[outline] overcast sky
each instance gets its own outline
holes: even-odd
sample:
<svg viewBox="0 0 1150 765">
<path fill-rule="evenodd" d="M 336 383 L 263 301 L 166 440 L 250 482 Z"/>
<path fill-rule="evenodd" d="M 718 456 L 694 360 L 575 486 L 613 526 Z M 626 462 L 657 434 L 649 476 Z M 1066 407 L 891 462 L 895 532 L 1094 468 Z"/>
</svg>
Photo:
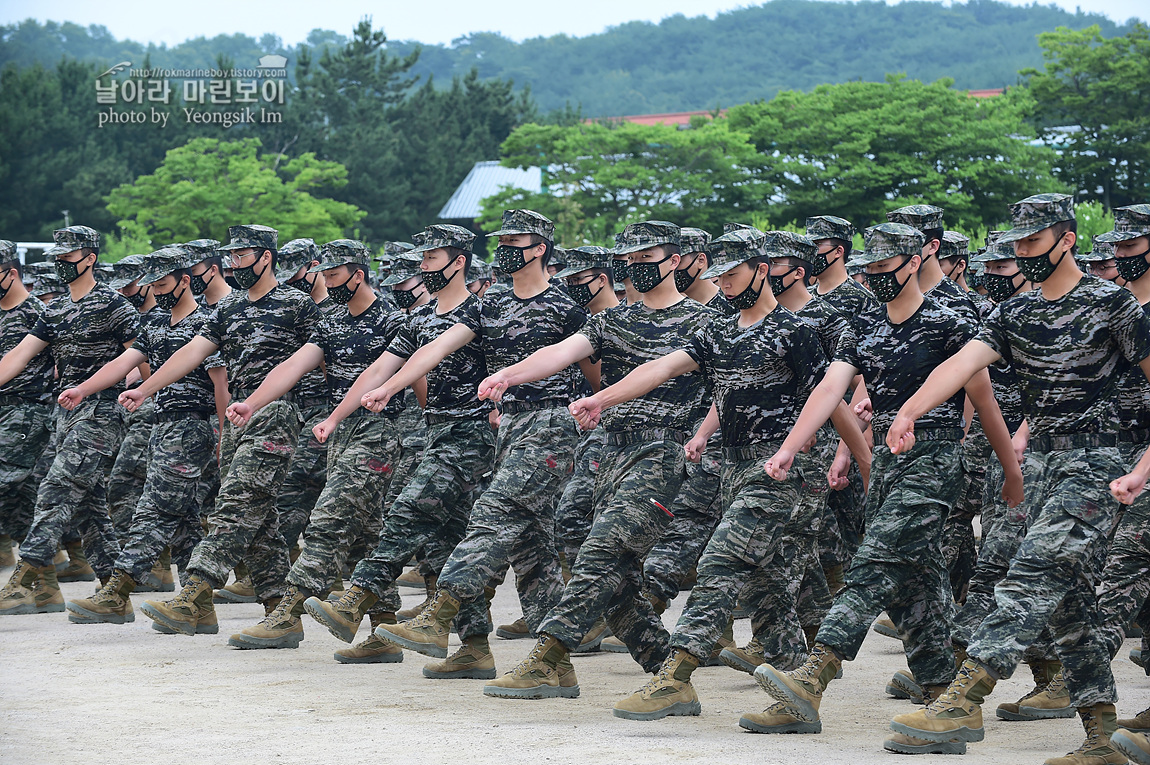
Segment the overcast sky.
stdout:
<svg viewBox="0 0 1150 765">
<path fill-rule="evenodd" d="M 76 0 L 5 0 L 0 3 L 0 23 L 6 24 L 28 18 L 103 25 L 119 38 L 172 45 L 192 37 L 241 32 L 257 38 L 267 32 L 279 35 L 288 46 L 303 40 L 311 29 L 319 27 L 347 34 L 365 13 L 372 15 L 376 27 L 382 26 L 389 38 L 443 44 L 469 32 L 492 31 L 516 40 L 560 33 L 581 36 L 597 33 L 608 27 L 634 20 L 658 21 L 677 12 L 696 17 L 756 4 L 729 0 L 579 0 L 575 3 L 531 0 L 446 0 L 367 3 L 342 0 L 278 0 L 266 3 L 208 0 L 186 3 L 166 3 L 123 0 L 108 4 Z M 1056 0 L 1055 4 L 1073 13 L 1078 6 L 1084 11 L 1103 13 L 1118 22 L 1149 15 L 1145 0 Z M 1031 0 L 1006 0 L 1012 4 L 1027 5 Z"/>
</svg>

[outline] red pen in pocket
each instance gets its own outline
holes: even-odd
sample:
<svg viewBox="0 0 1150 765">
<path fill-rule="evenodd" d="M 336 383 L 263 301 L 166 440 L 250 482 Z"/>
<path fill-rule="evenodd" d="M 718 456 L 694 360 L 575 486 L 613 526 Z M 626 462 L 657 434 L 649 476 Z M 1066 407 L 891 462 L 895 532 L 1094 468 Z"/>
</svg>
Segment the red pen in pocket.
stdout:
<svg viewBox="0 0 1150 765">
<path fill-rule="evenodd" d="M 660 510 L 665 513 L 670 517 L 675 518 L 674 514 L 659 502 L 657 500 L 651 499 L 651 503 Z"/>
</svg>

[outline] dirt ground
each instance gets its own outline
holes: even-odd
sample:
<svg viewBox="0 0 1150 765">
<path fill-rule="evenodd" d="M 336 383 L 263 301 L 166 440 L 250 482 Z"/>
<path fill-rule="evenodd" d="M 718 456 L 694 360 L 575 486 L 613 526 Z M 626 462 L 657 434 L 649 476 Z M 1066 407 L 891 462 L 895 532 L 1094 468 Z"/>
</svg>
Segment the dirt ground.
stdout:
<svg viewBox="0 0 1150 765">
<path fill-rule="evenodd" d="M 484 697 L 480 680 L 427 680 L 420 674 L 425 658 L 409 652 L 401 664 L 340 665 L 331 653 L 344 645 L 305 616 L 306 639 L 297 650 L 241 651 L 227 647 L 228 635 L 256 622 L 263 612 L 259 604 L 219 605 L 220 635 L 188 637 L 155 633 L 142 614 L 130 625 L 73 625 L 64 613 L 0 618 L 0 764 L 265 763 L 608 763 L 698 762 L 715 763 L 860 763 L 908 761 L 881 749 L 890 718 L 910 705 L 885 696 L 885 681 L 905 664 L 899 643 L 871 632 L 857 661 L 845 665 L 845 678 L 833 684 L 822 706 L 824 732 L 820 735 L 759 736 L 738 728 L 739 714 L 764 708 L 770 701 L 749 676 L 724 667 L 702 668 L 693 677 L 703 708 L 702 716 L 641 723 L 613 718 L 611 705 L 643 685 L 646 677 L 627 655 L 601 653 L 574 657 L 582 694 L 575 700 L 512 701 Z M 1037 763 L 1077 747 L 1083 737 L 1077 719 L 1014 724 L 995 719 L 992 707 L 1030 690 L 1025 666 L 1014 677 L 999 684 L 988 707 L 985 742 L 970 745 L 965 763 Z M 1114 667 L 1121 695 L 1119 716 L 1128 716 L 1150 705 L 1150 681 L 1124 656 L 1137 643 L 1129 639 Z M 531 642 L 492 639 L 499 671 L 507 671 L 530 649 Z M 513 587 L 503 586 L 492 607 L 496 624 L 509 622 L 520 614 Z M 91 583 L 63 584 L 65 598 L 84 597 L 94 591 Z M 671 628 L 685 601 L 683 594 L 664 617 Z M 749 638 L 749 621 L 738 621 L 735 633 L 740 645 Z M 956 762 L 952 756 L 914 758 L 914 763 Z M 418 591 L 404 590 L 405 607 L 422 599 Z M 136 608 L 157 594 L 138 594 L 132 596 Z"/>
</svg>

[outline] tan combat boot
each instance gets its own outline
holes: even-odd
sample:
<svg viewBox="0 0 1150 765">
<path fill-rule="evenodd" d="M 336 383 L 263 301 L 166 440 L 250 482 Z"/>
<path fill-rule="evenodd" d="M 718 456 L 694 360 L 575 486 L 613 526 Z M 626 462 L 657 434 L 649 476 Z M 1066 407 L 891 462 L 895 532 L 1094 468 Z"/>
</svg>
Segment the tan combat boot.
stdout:
<svg viewBox="0 0 1150 765">
<path fill-rule="evenodd" d="M 467 637 L 458 650 L 443 661 L 424 665 L 423 676 L 432 679 L 496 679 L 495 662 L 486 635 Z"/>
<path fill-rule="evenodd" d="M 724 648 L 720 653 L 719 657 L 722 663 L 733 669 L 753 675 L 756 669 L 765 662 L 765 649 L 757 637 L 753 637 L 742 649 L 736 646 Z"/>
<path fill-rule="evenodd" d="M 423 601 L 411 608 L 401 610 L 395 613 L 399 619 L 405 620 L 413 618 L 429 605 L 434 596 L 437 586 L 438 576 L 427 577 L 426 581 L 428 586 Z"/>
<path fill-rule="evenodd" d="M 806 722 L 815 722 L 819 720 L 818 710 L 823 692 L 841 668 L 842 662 L 830 647 L 817 642 L 805 663 L 797 669 L 789 672 L 780 671 L 768 663 L 764 663 L 755 670 L 754 677 L 761 688 L 786 706 L 796 718 Z"/>
<path fill-rule="evenodd" d="M 134 590 L 135 582 L 126 572 L 117 569 L 109 579 L 92 598 L 68 601 L 66 605 L 70 622 L 81 624 L 109 623 L 116 624 L 130 623 L 135 621 L 135 615 L 129 595 Z"/>
<path fill-rule="evenodd" d="M 254 585 L 250 576 L 244 576 L 218 590 L 214 593 L 213 602 L 217 604 L 248 603 L 258 602 L 258 597 L 254 589 Z"/>
<path fill-rule="evenodd" d="M 401 648 L 393 643 L 383 640 L 374 633 L 374 629 L 384 623 L 396 623 L 395 614 L 388 612 L 377 612 L 368 614 L 373 632 L 364 640 L 350 648 L 342 649 L 335 652 L 334 658 L 337 662 L 349 664 L 374 663 L 398 663 L 403 661 L 403 652 Z"/>
<path fill-rule="evenodd" d="M 172 562 L 170 547 L 165 547 L 155 563 L 142 582 L 138 583 L 135 592 L 170 592 L 175 590 L 175 584 L 171 569 Z"/>
<path fill-rule="evenodd" d="M 685 650 L 676 649 L 663 663 L 653 678 L 638 691 L 615 705 L 613 711 L 614 717 L 642 721 L 650 721 L 670 716 L 697 716 L 701 714 L 701 706 L 694 688 L 690 682 L 690 676 L 700 663 L 698 659 Z"/>
<path fill-rule="evenodd" d="M 0 615 L 17 615 L 60 612 L 65 608 L 64 601 L 58 585 L 56 570 L 52 562 L 43 567 L 32 566 L 28 561 L 21 560 L 12 573 L 7 583 L 0 591 Z"/>
<path fill-rule="evenodd" d="M 876 633 L 890 638 L 899 639 L 899 635 L 896 627 L 890 618 L 884 617 L 876 620 L 872 626 L 872 631 Z"/>
<path fill-rule="evenodd" d="M 570 662 L 567 649 L 555 638 L 544 634 L 539 637 L 536 645 L 527 657 L 510 672 L 484 686 L 484 694 L 493 697 L 518 699 L 567 698 L 577 698 L 580 692 L 574 669 Z"/>
<path fill-rule="evenodd" d="M 1000 719 L 1008 721 L 1030 721 L 1038 718 L 1020 714 L 1020 707 L 1043 692 L 1058 673 L 1061 666 L 1058 661 L 1028 661 L 1027 664 L 1031 670 L 1035 686 L 1016 702 L 1005 702 L 999 705 L 996 710 L 996 716 Z M 1075 713 L 1072 708 L 1070 717 Z"/>
<path fill-rule="evenodd" d="M 1028 720 L 1071 718 L 1075 716 L 1075 708 L 1071 705 L 1069 692 L 1065 685 L 1062 672 L 1058 671 L 1047 686 L 1037 694 L 1020 701 L 1018 713 L 1021 719 Z"/>
<path fill-rule="evenodd" d="M 576 654 L 598 652 L 601 644 L 610 634 L 605 619 L 600 616 L 593 624 L 580 643 L 571 653 Z"/>
<path fill-rule="evenodd" d="M 436 590 L 435 595 L 431 602 L 421 613 L 412 619 L 394 625 L 384 624 L 375 630 L 379 636 L 400 646 L 419 653 L 437 658 L 446 658 L 448 642 L 452 621 L 461 606 L 460 601 L 442 588 Z"/>
<path fill-rule="evenodd" d="M 264 619 L 255 625 L 231 636 L 228 645 L 242 649 L 287 648 L 297 648 L 304 637 L 301 617 L 304 611 L 303 604 L 305 597 L 295 585 L 289 585 L 283 597 L 269 602 L 272 608 L 265 607 L 267 613 Z"/>
<path fill-rule="evenodd" d="M 1097 704 L 1090 707 L 1082 707 L 1077 710 L 1082 722 L 1086 735 L 1084 742 L 1075 750 L 1064 756 L 1047 759 L 1044 765 L 1125 765 L 1127 757 L 1111 745 L 1111 736 L 1117 731 L 1117 722 L 1114 704 Z"/>
<path fill-rule="evenodd" d="M 218 622 L 213 604 L 211 586 L 207 581 L 196 575 L 190 575 L 176 597 L 170 601 L 147 601 L 140 607 L 143 613 L 158 624 L 177 633 L 186 635 L 218 633 Z"/>
<path fill-rule="evenodd" d="M 337 602 L 327 602 L 317 597 L 308 597 L 303 605 L 307 613 L 324 626 L 335 636 L 346 643 L 351 643 L 366 612 L 378 601 L 378 596 L 353 584 Z"/>
<path fill-rule="evenodd" d="M 423 576 L 420 575 L 417 569 L 413 568 L 406 572 L 396 579 L 396 583 L 399 587 L 418 590 L 434 590 L 433 586 L 429 588 L 428 584 Z"/>
<path fill-rule="evenodd" d="M 799 734 L 816 734 L 821 733 L 822 729 L 821 721 L 807 722 L 799 719 L 792 714 L 786 705 L 780 702 L 776 702 L 760 713 L 745 713 L 740 719 L 739 724 L 741 728 L 755 733 L 776 734 L 794 733 Z"/>
<path fill-rule="evenodd" d="M 534 637 L 531 633 L 524 618 L 520 617 L 510 624 L 499 625 L 496 630 L 496 635 L 500 638 L 508 640 L 529 639 Z"/>
<path fill-rule="evenodd" d="M 967 742 L 956 739 L 944 742 L 936 742 L 913 737 L 900 733 L 895 733 L 883 743 L 884 748 L 888 751 L 904 754 L 955 754 L 962 755 L 967 753 Z"/>
<path fill-rule="evenodd" d="M 15 566 L 16 562 L 15 554 L 12 537 L 7 534 L 0 534 L 0 568 Z"/>
<path fill-rule="evenodd" d="M 626 644 L 621 640 L 614 636 L 603 638 L 600 643 L 599 650 L 605 652 L 621 653 L 626 654 L 630 652 Z"/>
<path fill-rule="evenodd" d="M 1150 742 L 1145 734 L 1120 728 L 1111 738 L 1111 744 L 1115 749 L 1128 757 L 1135 765 L 1150 765 Z"/>
<path fill-rule="evenodd" d="M 89 564 L 83 549 L 82 542 L 70 542 L 65 546 L 69 561 L 67 566 L 56 575 L 59 582 L 95 581 L 96 577 L 94 571 Z"/>
<path fill-rule="evenodd" d="M 994 688 L 996 681 L 982 664 L 972 659 L 967 659 L 960 668 L 957 676 L 944 693 L 921 710 L 896 716 L 892 719 L 891 728 L 894 732 L 933 742 L 980 741 L 984 738 L 981 704 L 985 697 Z"/>
<path fill-rule="evenodd" d="M 1138 733 L 1150 733 L 1150 708 L 1138 713 L 1135 717 L 1116 720 L 1118 727 L 1125 730 Z"/>
</svg>

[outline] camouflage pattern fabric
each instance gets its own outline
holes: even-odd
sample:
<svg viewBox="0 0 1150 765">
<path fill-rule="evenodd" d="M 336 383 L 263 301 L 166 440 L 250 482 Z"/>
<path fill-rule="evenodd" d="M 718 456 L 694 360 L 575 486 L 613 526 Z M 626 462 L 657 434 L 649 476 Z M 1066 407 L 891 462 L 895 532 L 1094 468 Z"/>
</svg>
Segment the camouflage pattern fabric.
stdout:
<svg viewBox="0 0 1150 765">
<path fill-rule="evenodd" d="M 47 404 L 28 402 L 0 405 L 0 533 L 7 534 L 16 539 L 23 539 L 30 525 L 38 484 L 32 476 L 38 460 L 48 446 L 52 431 L 52 408 Z"/>
<path fill-rule="evenodd" d="M 908 664 L 916 680 L 923 685 L 948 685 L 954 676 L 955 666 L 950 633 L 954 607 L 940 548 L 943 523 L 958 496 L 959 485 L 950 478 L 958 471 L 961 447 L 957 440 L 919 441 L 909 453 L 894 456 L 885 446 L 875 447 L 869 494 L 866 503 L 866 535 L 846 574 L 846 581 L 820 628 L 815 641 L 833 647 L 853 661 L 875 618 L 885 609 L 902 636 Z"/>
<path fill-rule="evenodd" d="M 944 277 L 940 282 L 924 294 L 939 304 L 953 311 L 973 326 L 978 326 L 981 319 L 981 314 L 970 292 L 964 289 L 951 279 Z"/>
<path fill-rule="evenodd" d="M 59 442 L 58 435 L 58 421 L 65 411 L 58 404 L 51 408 L 45 424 L 49 434 L 47 441 L 29 476 L 20 486 L 20 497 L 15 500 L 18 510 L 8 519 L 11 529 L 11 536 L 17 540 L 23 540 L 29 531 L 33 517 L 40 484 L 42 483 L 55 459 Z M 78 535 L 69 528 L 70 541 L 78 541 Z"/>
<path fill-rule="evenodd" d="M 0 399 L 15 397 L 33 403 L 50 406 L 55 403 L 52 393 L 55 386 L 54 360 L 51 347 L 36 355 L 14 378 L 0 387 Z M 26 298 L 22 303 L 8 311 L 0 311 L 0 358 L 5 355 L 19 344 L 38 323 L 46 308 L 45 304 L 34 298 Z"/>
<path fill-rule="evenodd" d="M 978 555 L 973 526 L 973 519 L 982 513 L 987 460 L 991 458 L 992 451 L 988 441 L 978 425 L 977 414 L 964 441 L 961 465 L 961 491 L 958 499 L 944 526 L 942 550 L 945 564 L 948 570 L 955 601 L 960 604 L 965 600 L 970 579 L 973 574 Z"/>
<path fill-rule="evenodd" d="M 825 301 L 852 325 L 868 316 L 883 310 L 882 306 L 872 293 L 850 278 L 827 293 L 815 292 L 816 299 Z"/>
<path fill-rule="evenodd" d="M 115 563 L 115 568 L 126 572 L 137 582 L 142 581 L 149 572 L 165 546 L 186 547 L 186 543 L 173 545 L 173 540 L 181 536 L 195 540 L 201 537 L 198 491 L 199 481 L 208 464 L 215 461 L 215 435 L 211 424 L 208 420 L 182 419 L 147 427 L 151 437 L 149 447 L 151 458 L 147 463 L 147 476 L 127 532 L 124 547 Z"/>
<path fill-rule="evenodd" d="M 249 224 L 230 226 L 228 230 L 229 243 L 218 248 L 221 252 L 240 249 L 277 250 L 278 232 L 274 229 L 266 226 Z"/>
<path fill-rule="evenodd" d="M 616 242 L 615 253 L 620 256 L 652 248 L 661 244 L 681 245 L 680 226 L 666 221 L 645 221 L 627 225 L 621 235 Z"/>
<path fill-rule="evenodd" d="M 326 482 L 328 446 L 316 440 L 312 429 L 326 418 L 332 410 L 331 404 L 327 402 L 300 410 L 303 421 L 285 480 L 276 498 L 276 506 L 280 519 L 280 526 L 286 543 L 291 547 L 298 542 L 305 529 Z"/>
<path fill-rule="evenodd" d="M 1088 447 L 1035 453 L 1030 524 L 1004 578 L 995 587 L 996 609 L 984 619 L 973 635 L 967 653 L 1004 678 L 1012 675 L 1025 649 L 1035 641 L 1047 625 L 1058 652 L 1073 707 L 1115 702 L 1117 695 L 1110 667 L 1111 656 L 1101 629 L 1102 619 L 1095 596 L 1093 566 L 1105 553 L 1108 536 L 1113 528 L 1120 508 L 1107 489 L 1110 481 L 1126 473 L 1127 466 L 1116 447 Z"/>
<path fill-rule="evenodd" d="M 526 234 L 537 234 L 549 241 L 554 241 L 554 223 L 549 219 L 534 211 L 522 209 L 504 210 L 502 217 L 502 224 L 499 230 L 487 235 L 489 237 L 497 237 L 505 235 Z"/>
<path fill-rule="evenodd" d="M 1150 382 L 1137 364 L 1129 364 L 1123 372 L 1117 385 L 1117 405 L 1120 431 L 1150 431 Z M 1150 314 L 1150 302 L 1142 307 L 1144 313 Z M 1146 441 L 1144 434 L 1134 440 Z"/>
<path fill-rule="evenodd" d="M 229 422 L 225 423 L 222 435 L 220 461 L 221 484 L 214 509 L 209 519 L 209 532 L 195 548 L 188 565 L 188 570 L 203 577 L 217 588 L 226 582 L 230 571 L 242 560 L 250 570 L 255 590 L 261 601 L 282 595 L 288 568 L 288 551 L 280 530 L 275 504 L 277 490 L 284 480 L 301 425 L 298 408 L 293 402 L 274 401 L 256 413 L 244 428 L 237 428 Z M 221 347 L 221 355 L 228 356 Z"/>
<path fill-rule="evenodd" d="M 84 401 L 74 411 L 63 413 L 57 421 L 57 452 L 46 476 L 40 484 L 31 528 L 21 546 L 21 557 L 37 566 L 50 565 L 65 531 L 71 525 L 80 533 L 90 565 L 99 577 L 111 576 L 113 563 L 119 551 L 115 534 L 107 509 L 107 479 L 125 429 L 123 411 L 116 402 L 105 398 L 92 398 Z"/>
<path fill-rule="evenodd" d="M 30 334 L 50 344 L 59 377 L 59 388 L 64 389 L 74 387 L 91 376 L 105 364 L 121 354 L 124 344 L 136 338 L 140 321 L 138 313 L 124 297 L 98 283 L 88 294 L 78 301 L 54 300 L 46 306 Z M 108 395 L 112 397 L 125 389 L 122 380 L 109 389 Z"/>
<path fill-rule="evenodd" d="M 671 517 L 654 503 L 658 502 L 673 512 L 673 502 L 683 482 L 685 455 L 679 440 L 660 440 L 656 430 L 639 442 L 623 445 L 607 444 L 610 473 L 604 497 L 589 534 L 571 568 L 573 573 L 557 605 L 546 615 L 536 632 L 553 636 L 570 649 L 578 646 L 597 618 L 603 614 L 613 634 L 626 644 L 632 656 L 646 671 L 654 673 L 668 654 L 668 634 L 642 590 L 642 562 L 671 523 Z"/>
<path fill-rule="evenodd" d="M 1075 220 L 1073 197 L 1067 194 L 1053 193 L 1045 193 L 1032 196 L 1010 205 L 1012 229 L 1003 233 L 998 239 L 996 243 L 1008 244 L 1019 240 L 1064 221 Z"/>
<path fill-rule="evenodd" d="M 149 398 L 134 412 L 127 414 L 124 438 L 117 453 L 108 481 L 109 513 L 121 544 L 126 541 L 137 505 L 142 493 L 147 476 L 149 459 L 149 445 L 155 420 L 155 401 Z"/>
<path fill-rule="evenodd" d="M 734 307 L 720 290 L 711 300 L 704 304 L 708 308 L 712 309 L 722 316 L 732 316 L 738 314 L 738 309 Z"/>
<path fill-rule="evenodd" d="M 606 433 L 600 426 L 591 431 L 582 433 L 575 451 L 573 474 L 564 487 L 556 508 L 556 532 L 557 544 L 565 556 L 569 567 L 574 562 L 583 543 L 590 531 L 595 507 L 594 501 L 596 481 L 606 443 Z"/>
<path fill-rule="evenodd" d="M 723 460 L 723 504 L 726 509 L 699 562 L 698 579 L 671 637 L 671 647 L 685 649 L 698 659 L 705 660 L 725 628 L 740 593 L 753 574 L 773 583 L 797 583 L 802 575 L 793 568 L 801 559 L 795 515 L 802 478 L 802 470 L 796 470 L 784 481 L 773 481 L 763 470 L 762 465 L 782 442 L 778 440 L 757 444 Z M 763 601 L 758 606 L 768 614 L 769 629 L 790 651 L 771 651 L 783 666 L 802 661 L 806 651 L 806 641 L 798 622 L 795 601 L 797 586 L 762 588 Z"/>
<path fill-rule="evenodd" d="M 921 231 L 934 230 L 943 228 L 943 218 L 944 210 L 936 206 L 923 204 L 906 206 L 887 213 L 886 217 L 889 222 L 907 225 Z"/>
</svg>

